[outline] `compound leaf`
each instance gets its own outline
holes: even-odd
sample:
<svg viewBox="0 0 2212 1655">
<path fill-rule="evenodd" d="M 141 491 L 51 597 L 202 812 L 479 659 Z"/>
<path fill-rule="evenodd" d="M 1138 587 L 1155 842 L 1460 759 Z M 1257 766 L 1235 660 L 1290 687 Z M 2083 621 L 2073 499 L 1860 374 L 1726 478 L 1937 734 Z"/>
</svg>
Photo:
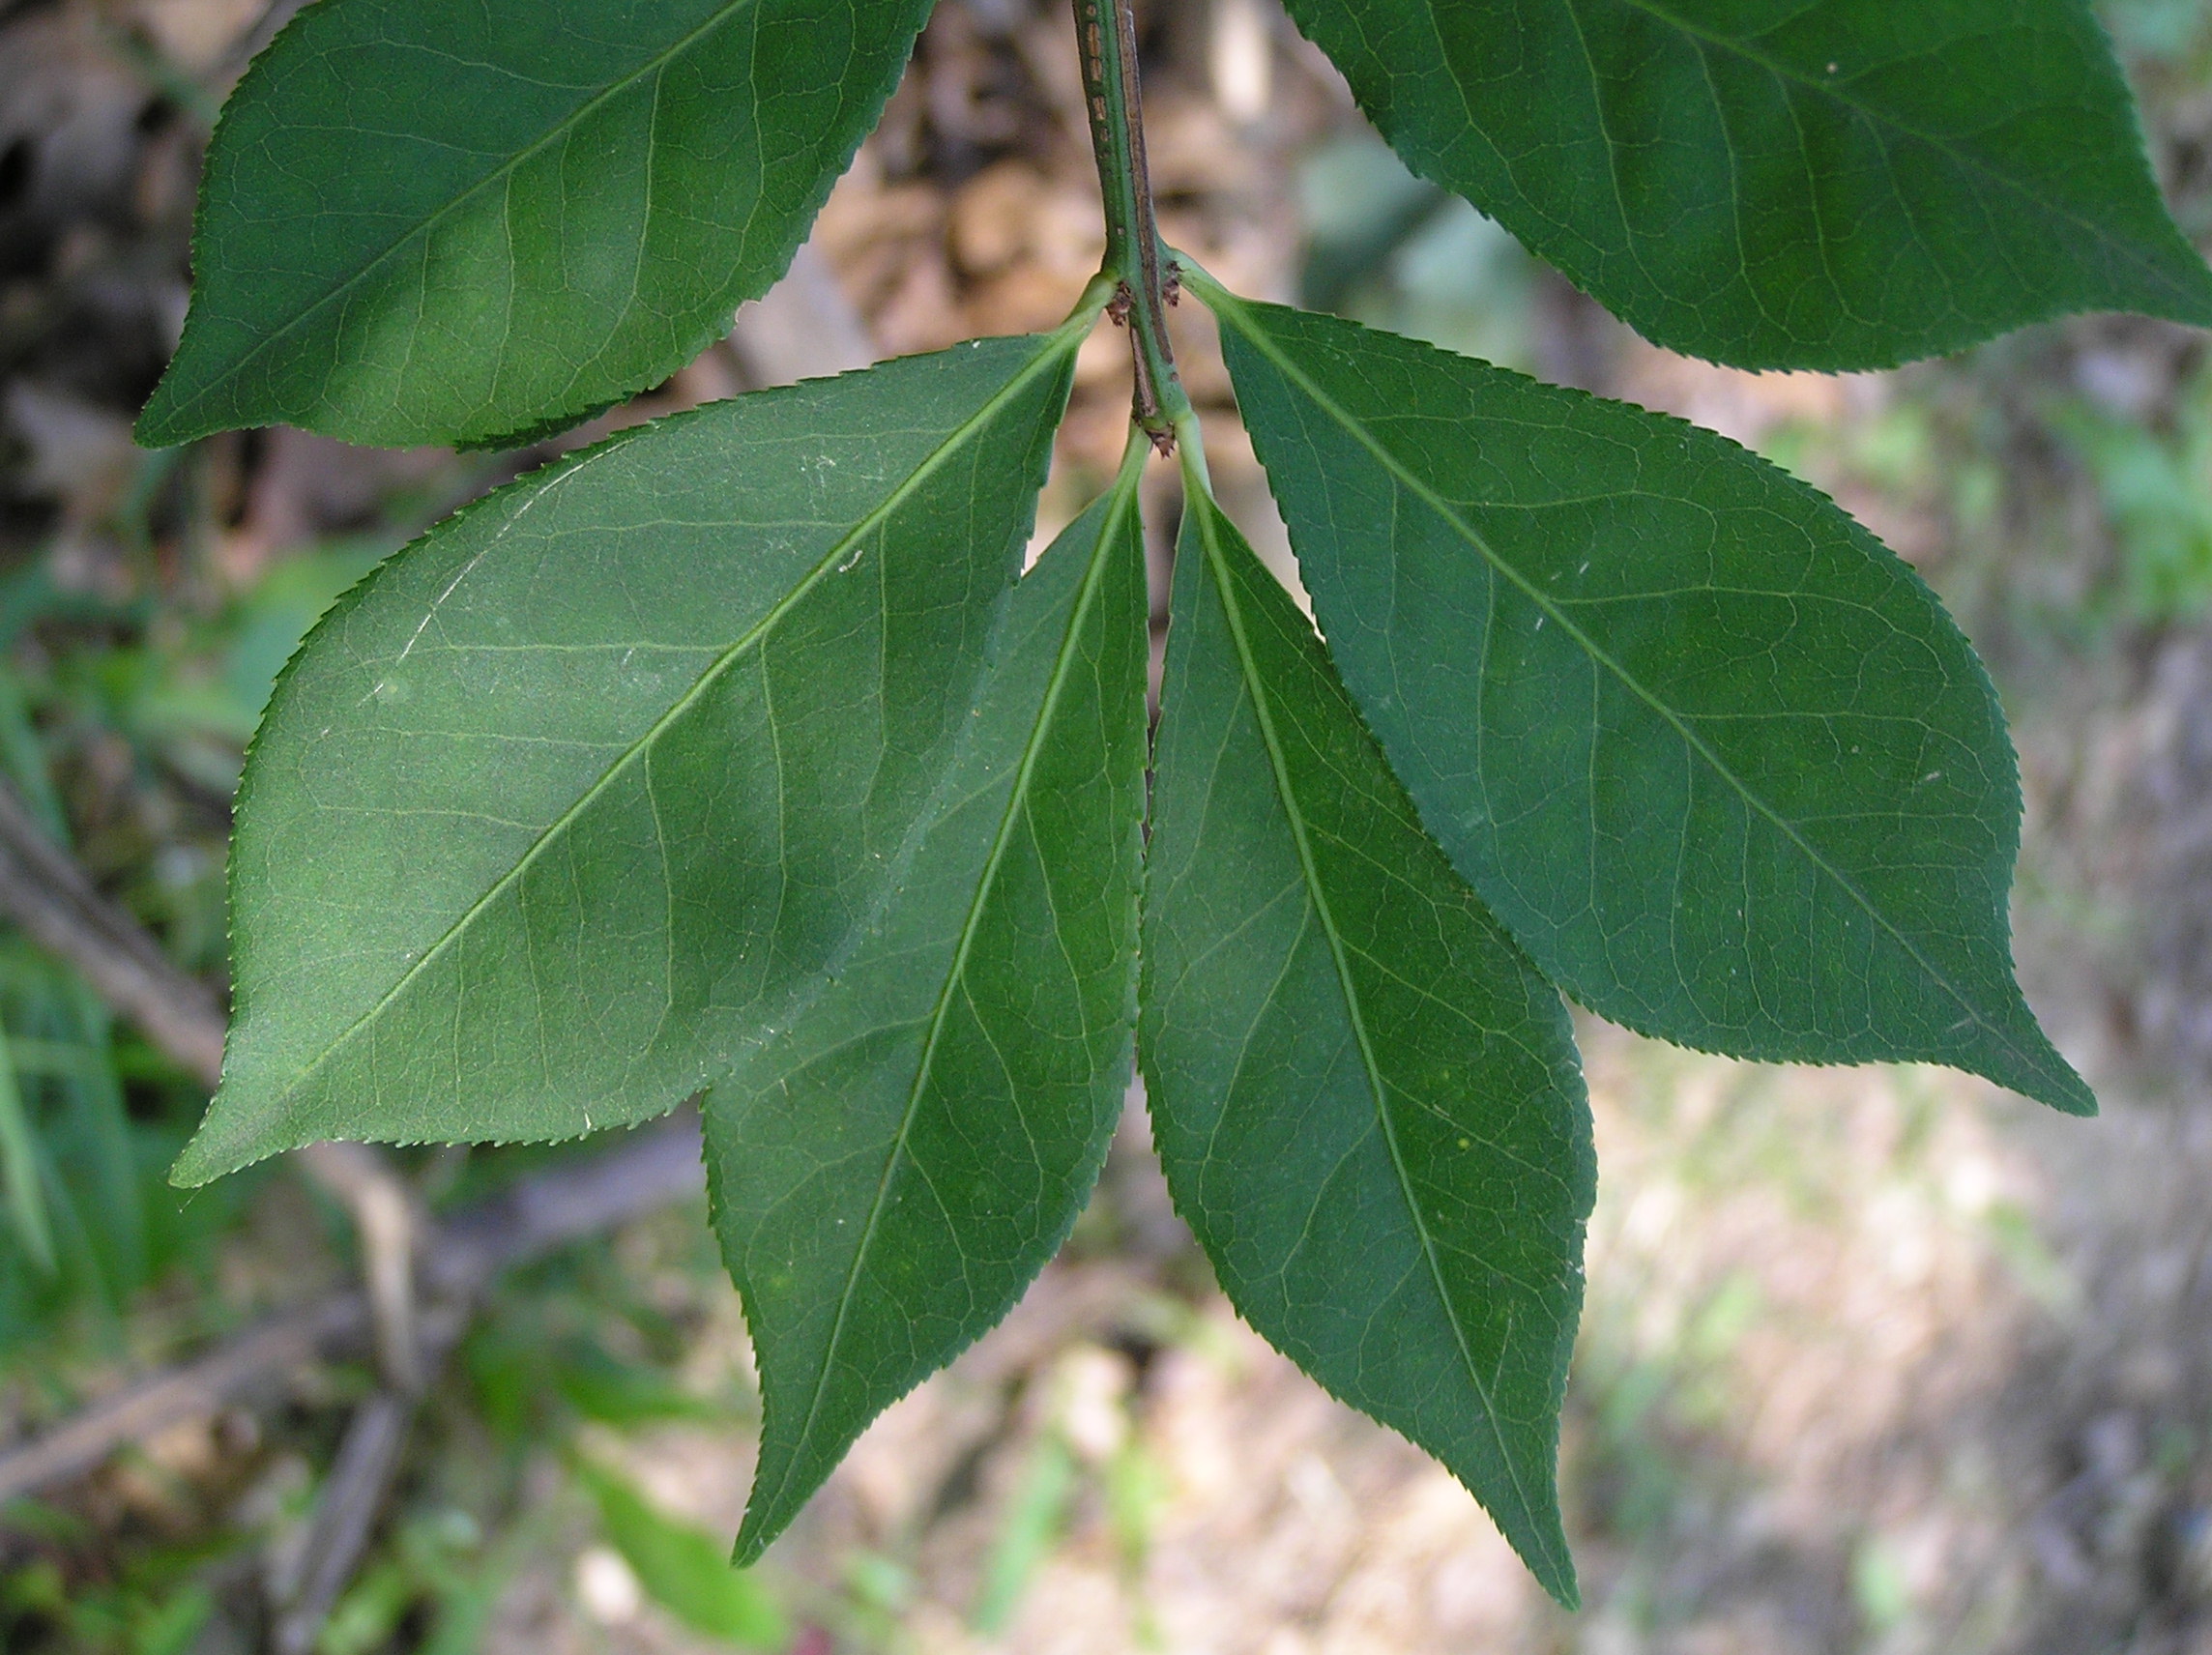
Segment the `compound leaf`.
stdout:
<svg viewBox="0 0 2212 1655">
<path fill-rule="evenodd" d="M 286 421 L 362 444 L 489 443 L 561 427 L 664 378 L 728 327 L 734 307 L 773 283 L 894 84 L 929 7 L 926 0 L 490 0 L 460 7 L 430 0 L 345 0 L 306 8 L 255 63 L 227 104 L 210 152 L 194 244 L 195 294 L 178 354 L 139 423 L 142 442 L 170 445 L 226 427 Z"/>
<path fill-rule="evenodd" d="M 2130 96 L 2089 8 L 2080 0 L 1287 0 L 1298 26 L 1333 57 L 1374 123 L 1415 171 L 1466 196 L 1653 341 L 1745 367 L 1870 368 L 1955 349 L 2027 323 L 2081 310 L 2132 310 L 2212 326 L 2212 275 L 2168 219 L 2147 167 Z"/>
<path fill-rule="evenodd" d="M 417 540 L 333 608 L 287 669 L 247 765 L 231 860 L 235 1014 L 222 1087 L 174 1176 L 189 1184 L 315 1139 L 554 1140 L 664 1112 L 711 1079 L 835 963 L 907 868 L 914 834 L 966 717 L 997 605 L 1017 566 L 1085 319 L 1050 336 L 995 340 L 717 404 L 625 434 L 503 489 Z"/>
<path fill-rule="evenodd" d="M 1241 1315 L 1326 1388 L 1433 1452 L 1478 1496 L 1549 1591 L 1570 1604 L 1576 1589 L 1555 1493 L 1558 1413 L 1580 1307 L 1582 1234 L 1595 1189 L 1586 1100 L 1564 1007 L 1426 835 L 1302 617 L 1210 501 L 1192 490 L 1179 554 L 1149 857 L 1140 1051 L 1160 1152 L 1176 1199 Z"/>
<path fill-rule="evenodd" d="M 1927 1060 L 1970 1070 L 2069 1112 L 2093 1113 L 2093 1097 L 2037 1027 L 2012 976 L 2007 904 L 2022 812 L 2014 757 L 1996 696 L 1972 650 L 1919 578 L 1826 498 L 1725 439 L 1677 421 L 1556 387 L 1350 323 L 1244 302 L 1193 276 L 1217 313 L 1242 411 L 1286 518 L 1331 655 L 1432 832 L 1540 967 L 1583 1003 L 1619 1023 L 1691 1046 L 1757 1059 L 1819 1061 Z"/>
<path fill-rule="evenodd" d="M 761 1456 L 738 1552 L 750 1561 L 774 1538 L 875 1414 L 1002 1318 L 1067 1234 L 1095 1177 L 1127 1084 L 1135 1003 L 1136 910 L 1142 847 L 1148 653 L 1143 545 L 1136 507 L 1141 443 L 1116 489 L 1076 522 L 1014 590 L 964 739 L 900 888 L 832 982 L 708 1094 L 707 1122 L 713 1218 L 753 1331 L 765 1403 Z"/>
</svg>

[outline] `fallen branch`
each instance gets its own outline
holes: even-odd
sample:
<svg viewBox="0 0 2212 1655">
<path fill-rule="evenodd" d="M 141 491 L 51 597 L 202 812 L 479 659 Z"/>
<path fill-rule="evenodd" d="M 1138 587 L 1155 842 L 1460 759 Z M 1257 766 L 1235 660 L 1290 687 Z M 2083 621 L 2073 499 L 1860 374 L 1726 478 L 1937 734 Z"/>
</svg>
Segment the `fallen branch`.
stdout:
<svg viewBox="0 0 2212 1655">
<path fill-rule="evenodd" d="M 507 1265 L 698 1191 L 702 1180 L 699 1127 L 690 1115 L 631 1136 L 598 1158 L 524 1180 L 500 1197 L 442 1224 L 429 1219 L 381 1149 L 333 1143 L 296 1151 L 297 1160 L 352 1212 L 367 1286 L 279 1319 L 182 1370 L 151 1379 L 0 1458 L 0 1501 L 82 1475 L 125 1443 L 224 1406 L 285 1368 L 356 1348 L 372 1333 L 384 1382 L 355 1412 L 321 1494 L 296 1571 L 273 1592 L 280 1655 L 306 1655 L 354 1571 L 399 1468 L 418 1399 L 465 1331 L 485 1287 Z M 73 861 L 45 838 L 29 811 L 0 783 L 0 912 L 78 971 L 109 1004 L 211 1089 L 219 1083 L 226 1019 L 215 995 L 174 966 L 132 917 L 103 899 Z M 791 278 L 739 317 L 732 344 L 756 379 L 768 383 L 858 366 L 873 359 L 873 346 L 824 261 L 801 248 Z M 265 22 L 280 21 L 298 0 L 273 0 Z"/>
<path fill-rule="evenodd" d="M 300 1571 L 280 1595 L 274 1640 L 276 1655 L 309 1655 L 331 1611 L 351 1580 L 400 1466 L 421 1386 L 436 1377 L 472 1320 L 482 1289 L 523 1247 L 547 1248 L 629 1213 L 623 1197 L 634 1198 L 636 1189 L 616 1189 L 604 1178 L 587 1175 L 563 1182 L 555 1175 L 519 1190 L 515 1200 L 495 1204 L 471 1225 L 430 1231 L 433 1244 L 424 1255 L 428 1307 L 422 1320 L 420 1348 L 413 1353 L 417 1387 L 389 1383 L 356 1408 L 309 1524 Z M 670 1193 L 694 1191 L 704 1180 L 696 1121 L 653 1130 L 632 1147 L 624 1167 L 644 1169 L 643 1186 Z M 595 1176 L 618 1157 L 608 1155 L 581 1172 Z"/>
<path fill-rule="evenodd" d="M 0 782 L 0 909 L 37 944 L 73 967 L 109 1006 L 138 1027 L 159 1049 L 213 1089 L 219 1079 L 226 1024 L 220 1003 L 205 985 L 178 970 L 135 920 L 100 895 L 75 860 L 50 841 L 13 789 Z"/>
<path fill-rule="evenodd" d="M 286 1369 L 352 1348 L 371 1334 L 384 1383 L 355 1410 L 310 1523 L 299 1572 L 277 1596 L 276 1642 L 281 1655 L 306 1655 L 355 1569 L 398 1469 L 419 1396 L 465 1331 L 484 1288 L 508 1264 L 693 1193 L 702 1183 L 698 1126 L 689 1118 L 643 1132 L 592 1162 L 538 1176 L 444 1225 L 429 1221 L 383 1150 L 360 1144 L 323 1143 L 295 1151 L 295 1161 L 350 1210 L 362 1250 L 366 1287 L 281 1318 L 184 1369 L 146 1381 L 0 1458 L 0 1502 L 62 1483 L 97 1467 L 116 1449 L 188 1418 L 204 1417 Z M 219 1083 L 226 1023 L 219 1002 L 204 985 L 175 968 L 135 919 L 102 896 L 71 857 L 50 842 L 12 790 L 0 782 L 0 913 L 79 972 L 107 1003 L 211 1089 Z"/>
<path fill-rule="evenodd" d="M 84 1410 L 43 1436 L 0 1454 L 0 1503 L 68 1483 L 97 1468 L 117 1450 L 182 1422 L 204 1418 L 263 1392 L 285 1375 L 312 1363 L 363 1355 L 371 1348 L 371 1318 L 365 1292 L 350 1289 L 279 1315 L 189 1363 L 150 1378 Z M 441 1227 L 442 1245 L 423 1260 L 428 1291 L 442 1302 L 471 1302 L 505 1268 L 699 1193 L 702 1179 L 697 1118 L 687 1113 L 638 1132 L 589 1160 L 540 1173 L 455 1215 Z"/>
<path fill-rule="evenodd" d="M 327 1618 L 348 1583 L 371 1535 L 384 1497 L 401 1464 L 418 1399 L 388 1389 L 373 1394 L 353 1415 L 315 1510 L 296 1576 L 271 1591 L 280 1605 L 272 1640 L 276 1655 L 310 1655 Z"/>
<path fill-rule="evenodd" d="M 97 1468 L 120 1447 L 149 1438 L 175 1424 L 211 1415 L 255 1392 L 274 1376 L 365 1347 L 370 1317 L 364 1293 L 351 1290 L 275 1318 L 191 1364 L 151 1378 L 82 1411 L 44 1435 L 0 1454 L 0 1503 L 70 1482 Z"/>
</svg>

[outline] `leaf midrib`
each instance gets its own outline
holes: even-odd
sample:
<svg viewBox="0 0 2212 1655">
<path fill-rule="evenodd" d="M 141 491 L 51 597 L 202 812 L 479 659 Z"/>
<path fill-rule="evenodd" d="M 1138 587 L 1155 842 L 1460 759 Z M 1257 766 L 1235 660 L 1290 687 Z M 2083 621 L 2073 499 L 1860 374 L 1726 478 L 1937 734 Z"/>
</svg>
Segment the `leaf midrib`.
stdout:
<svg viewBox="0 0 2212 1655">
<path fill-rule="evenodd" d="M 1036 355 L 946 437 L 875 507 L 830 547 L 794 587 L 704 669 L 692 685 L 630 742 L 579 797 L 537 835 L 515 863 L 462 912 L 442 935 L 352 1024 L 335 1037 L 286 1083 L 277 1095 L 286 1098 L 300 1089 L 404 993 L 409 984 L 442 956 L 499 895 L 522 877 L 543 852 L 693 705 L 839 565 L 844 556 L 883 523 L 972 437 L 993 420 L 1079 336 L 1073 323 L 1039 338 Z M 592 455 L 545 482 L 537 500 L 591 461 Z M 1086 312 L 1080 320 L 1087 332 L 1090 317 Z"/>
<path fill-rule="evenodd" d="M 1096 600 L 1115 541 L 1134 502 L 1137 472 L 1125 471 L 1101 525 L 1101 532 L 1057 653 L 1045 696 L 1027 738 L 1008 798 L 969 908 L 944 983 L 933 1005 L 920 1060 L 846 1278 L 806 1414 L 773 1495 L 762 1507 L 771 1513 L 780 1504 L 800 1466 L 800 1448 L 811 1435 L 827 1392 L 829 1376 L 898 1168 L 905 1158 L 955 992 L 963 983 L 972 947 L 1018 821 L 1027 803 L 1044 736 L 1054 723 L 1085 624 Z"/>
<path fill-rule="evenodd" d="M 1775 77 L 1812 91 L 1867 121 L 1937 149 L 1963 168 L 1989 179 L 2029 204 L 2037 213 L 2046 213 L 2071 224 L 2176 296 L 2186 296 L 2188 290 L 2126 242 L 2117 240 L 2101 225 L 2061 205 L 2052 204 L 2027 185 L 1944 138 L 1918 129 L 1889 113 L 1846 96 L 1843 87 L 1831 85 L 1738 39 L 1717 34 L 1674 14 L 1656 0 L 1616 0 L 1702 43 L 1766 71 Z M 1561 0 L 1572 14 L 1575 0 Z"/>
<path fill-rule="evenodd" d="M 1813 867 L 1841 887 L 1983 1031 L 2002 1045 L 2030 1073 L 2047 1075 L 2047 1066 L 2020 1048 L 2006 1031 L 1993 1026 L 1974 1004 L 1856 885 L 1805 839 L 1792 825 L 1758 795 L 1661 699 L 1610 655 L 1539 588 L 1511 565 L 1451 505 L 1430 489 L 1250 322 L 1243 303 L 1210 279 L 1200 278 L 1209 306 L 1237 318 L 1237 332 L 1357 442 L 1404 487 L 1459 533 L 1489 566 L 1564 631 L 1596 663 L 1657 713 L 1691 750 L 1799 851 Z"/>
<path fill-rule="evenodd" d="M 1254 710 L 1316 916 L 1326 942 L 1374 1102 L 1378 1120 L 1407 1209 L 1466 1372 L 1482 1404 L 1484 1417 L 1522 1509 L 1529 1534 L 1556 1572 L 1561 1567 L 1523 1480 L 1518 1457 L 1505 1440 L 1491 1389 L 1475 1360 L 1455 1303 L 1444 1279 L 1441 1262 L 1413 1185 L 1389 1109 L 1389 1093 L 1365 1020 L 1362 1002 L 1352 973 L 1347 945 L 1334 919 L 1274 720 L 1266 682 L 1252 652 L 1218 532 L 1217 508 L 1209 500 L 1194 501 L 1210 571 L 1237 652 L 1239 669 Z"/>
<path fill-rule="evenodd" d="M 663 70 L 701 41 L 734 19 L 741 11 L 766 4 L 768 0 L 726 0 L 705 21 L 626 74 L 569 110 L 543 134 L 455 193 L 449 200 L 398 232 L 390 244 L 366 259 L 354 272 L 306 305 L 293 317 L 263 334 L 248 350 L 232 360 L 221 372 L 171 412 L 170 423 L 184 421 L 232 380 L 324 309 L 344 297 L 413 242 L 517 170 L 525 162 L 544 151 L 612 101 Z"/>
</svg>

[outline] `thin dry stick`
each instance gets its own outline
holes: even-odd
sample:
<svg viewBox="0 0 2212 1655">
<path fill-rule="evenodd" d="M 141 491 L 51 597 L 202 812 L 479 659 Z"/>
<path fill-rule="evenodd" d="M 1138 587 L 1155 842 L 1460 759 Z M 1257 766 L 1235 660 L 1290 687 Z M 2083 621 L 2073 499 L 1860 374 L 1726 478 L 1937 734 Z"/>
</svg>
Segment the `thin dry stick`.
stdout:
<svg viewBox="0 0 2212 1655">
<path fill-rule="evenodd" d="M 94 1470 L 122 1446 L 147 1439 L 173 1425 L 209 1416 L 253 1394 L 276 1377 L 367 1345 L 369 1313 L 364 1293 L 351 1290 L 276 1318 L 188 1365 L 151 1377 L 113 1397 L 91 1406 L 42 1436 L 0 1454 L 0 1503 L 68 1483 Z"/>
<path fill-rule="evenodd" d="M 275 1636 L 276 1655 L 307 1655 L 358 1565 L 399 1467 L 420 1393 L 385 1387 L 363 1404 L 352 1417 L 309 1525 L 298 1570 L 281 1595 Z M 613 1182 L 579 1178 L 567 1184 L 544 1178 L 521 1190 L 517 1201 L 478 1216 L 473 1228 L 442 1231 L 428 1262 L 444 1267 L 432 1271 L 419 1351 L 423 1380 L 434 1379 L 469 1324 L 482 1288 L 519 1247 L 548 1247 L 623 1214 L 622 1200 L 632 1192 Z M 695 1192 L 703 1182 L 698 1127 L 687 1112 L 685 1119 L 639 1136 L 626 1149 L 648 1187 Z"/>
<path fill-rule="evenodd" d="M 300 1570 L 280 1599 L 276 1637 L 281 1655 L 305 1655 L 354 1572 L 399 1466 L 418 1396 L 461 1334 L 489 1276 L 537 1237 L 546 1246 L 634 1210 L 617 1192 L 548 1181 L 486 1221 L 450 1233 L 429 1223 L 380 1149 L 333 1142 L 297 1151 L 298 1162 L 353 1212 L 368 1288 L 297 1321 L 271 1327 L 186 1374 L 171 1376 L 0 1460 L 0 1492 L 20 1493 L 99 1463 L 108 1452 L 263 1374 L 271 1364 L 297 1360 L 344 1333 L 364 1311 L 373 1327 L 385 1383 L 353 1415 L 310 1524 Z M 205 986 L 177 970 L 131 916 L 102 897 L 76 863 L 46 838 L 20 800 L 0 781 L 0 910 L 43 946 L 72 964 L 108 1003 L 211 1088 L 219 1082 L 225 1025 L 220 1006 Z M 697 1187 L 697 1131 L 679 1128 L 686 1188 Z M 418 1326 L 415 1275 L 422 1264 L 433 1301 Z M 663 1200 L 676 1193 L 664 1152 L 655 1164 Z"/>
<path fill-rule="evenodd" d="M 48 839 L 12 787 L 0 781 L 0 909 L 37 944 L 73 965 L 107 1004 L 136 1025 L 157 1047 L 212 1088 L 219 1080 L 226 1020 L 218 1000 L 202 983 L 177 970 L 136 921 L 101 896 L 75 861 Z"/>
<path fill-rule="evenodd" d="M 277 1617 L 272 1640 L 277 1655 L 308 1655 L 370 1538 L 384 1494 L 397 1474 L 416 1405 L 416 1398 L 382 1389 L 362 1405 L 350 1421 L 310 1525 L 306 1544 L 289 1587 L 277 1594 L 284 1606 Z"/>
<path fill-rule="evenodd" d="M 95 1469 L 116 1451 L 182 1422 L 208 1417 L 234 1404 L 252 1399 L 286 1376 L 314 1362 L 360 1354 L 370 1348 L 371 1318 L 365 1293 L 349 1289 L 276 1317 L 189 1363 L 156 1375 L 81 1411 L 44 1435 L 0 1454 L 0 1503 L 67 1483 Z M 455 1215 L 439 1228 L 440 1243 L 423 1261 L 426 1292 L 436 1301 L 472 1300 L 505 1268 L 699 1193 L 703 1178 L 697 1118 L 688 1110 L 662 1123 L 637 1131 L 590 1160 L 537 1175 Z M 425 1316 L 425 1343 L 435 1345 L 443 1318 Z"/>
</svg>

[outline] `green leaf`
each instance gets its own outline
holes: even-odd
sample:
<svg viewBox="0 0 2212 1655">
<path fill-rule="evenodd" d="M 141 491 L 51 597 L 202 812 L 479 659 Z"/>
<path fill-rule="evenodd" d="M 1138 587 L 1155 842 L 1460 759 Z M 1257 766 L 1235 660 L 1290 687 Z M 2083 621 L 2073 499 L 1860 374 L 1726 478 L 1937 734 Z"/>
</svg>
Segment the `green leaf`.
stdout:
<svg viewBox="0 0 2212 1655">
<path fill-rule="evenodd" d="M 601 1466 L 579 1458 L 574 1471 L 597 1504 L 607 1539 L 632 1569 L 646 1596 L 696 1631 L 747 1647 L 778 1648 L 788 1637 L 787 1621 L 776 1601 L 755 1576 L 731 1567 L 720 1545 L 710 1533 L 661 1513 L 626 1481 Z"/>
<path fill-rule="evenodd" d="M 727 328 L 736 305 L 773 283 L 892 88 L 928 9 L 928 0 L 489 0 L 463 7 L 423 0 L 334 0 L 306 9 L 258 60 L 229 101 L 211 148 L 194 243 L 195 295 L 178 353 L 138 425 L 142 443 L 167 446 L 228 427 L 285 421 L 358 443 L 492 445 L 512 433 L 558 428 L 663 379 Z"/>
<path fill-rule="evenodd" d="M 623 1362 L 587 1339 L 553 1352 L 538 1350 L 525 1378 L 533 1392 L 541 1396 L 548 1387 L 582 1418 L 626 1429 L 676 1421 L 706 1425 L 729 1425 L 736 1411 L 727 1404 L 694 1394 L 658 1370 Z"/>
<path fill-rule="evenodd" d="M 2012 977 L 2007 905 L 2022 809 L 2014 758 L 1997 698 L 1971 649 L 1917 575 L 1818 492 L 1713 433 L 1344 322 L 1245 302 L 1193 277 L 1219 317 L 1240 405 L 1286 518 L 1329 652 L 1432 832 L 1540 967 L 1574 997 L 1610 1019 L 1687 1045 L 1756 1059 L 1816 1061 L 1927 1060 L 1970 1070 L 2070 1112 L 2093 1113 L 2093 1097 L 2038 1029 Z"/>
<path fill-rule="evenodd" d="M 1064 1533 L 1070 1500 L 1078 1486 L 1079 1466 L 1063 1435 L 1053 1431 L 1034 1442 L 1002 1512 L 983 1563 L 976 1600 L 969 1617 L 972 1628 L 985 1640 L 1002 1639 L 1045 1562 Z"/>
<path fill-rule="evenodd" d="M 50 1276 L 56 1269 L 56 1254 L 42 1183 L 41 1149 L 38 1132 L 27 1113 L 18 1081 L 16 1053 L 4 1028 L 0 1028 L 0 1188 L 5 1190 L 10 1223 L 24 1250 L 44 1274 Z"/>
<path fill-rule="evenodd" d="M 327 614 L 284 674 L 246 769 L 232 856 L 234 1018 L 222 1087 L 173 1176 L 189 1184 L 317 1138 L 551 1140 L 658 1115 L 717 1076 L 835 964 L 906 874 L 913 837 L 967 713 L 998 601 L 1017 567 L 1086 316 L 1050 336 L 987 341 L 714 405 L 625 434 L 517 482 L 447 521 L 387 564 Z"/>
<path fill-rule="evenodd" d="M 1147 641 L 1143 545 L 1136 506 L 1141 443 L 1115 489 L 1073 525 L 1013 592 L 957 763 L 947 773 L 909 877 L 833 983 L 708 1095 L 708 1159 L 714 1221 L 754 1336 L 764 1405 L 761 1455 L 737 1555 L 749 1562 L 777 1535 L 873 1417 L 1002 1318 L 1066 1235 L 1094 1181 L 1127 1084 L 1134 1019 L 1136 915 L 1144 796 Z"/>
<path fill-rule="evenodd" d="M 1865 369 L 1956 349 L 2023 324 L 2081 310 L 2135 310 L 2198 325 L 2212 324 L 2212 275 L 2168 219 L 2147 167 L 2130 96 L 2089 8 L 2077 0 L 1287 0 L 1294 18 L 1343 69 L 1361 106 L 1414 171 L 1463 194 L 1656 343 L 1740 366 Z"/>
<path fill-rule="evenodd" d="M 1596 1180 L 1587 1111 L 1565 1009 L 1426 835 L 1303 619 L 1209 499 L 1190 489 L 1178 563 L 1149 856 L 1140 1050 L 1159 1148 L 1175 1198 L 1240 1314 L 1324 1387 L 1431 1451 L 1476 1495 L 1547 1589 L 1570 1606 L 1577 1593 L 1555 1490 L 1558 1415 L 1582 1296 L 1581 1249 Z"/>
</svg>

